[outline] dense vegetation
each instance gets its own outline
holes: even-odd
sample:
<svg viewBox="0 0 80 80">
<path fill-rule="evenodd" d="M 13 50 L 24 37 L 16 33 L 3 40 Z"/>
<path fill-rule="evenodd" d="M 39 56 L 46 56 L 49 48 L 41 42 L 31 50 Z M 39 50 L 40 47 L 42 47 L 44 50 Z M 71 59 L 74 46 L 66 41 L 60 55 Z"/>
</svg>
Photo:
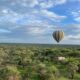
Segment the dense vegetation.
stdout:
<svg viewBox="0 0 80 80">
<path fill-rule="evenodd" d="M 71 79 L 76 80 L 80 80 L 80 48 L 78 47 L 49 47 L 34 46 L 30 47 L 32 46 L 20 45 L 13 45 L 15 46 L 9 45 L 2 45 L 1 43 L 0 50 L 0 80 L 73 80 Z"/>
</svg>

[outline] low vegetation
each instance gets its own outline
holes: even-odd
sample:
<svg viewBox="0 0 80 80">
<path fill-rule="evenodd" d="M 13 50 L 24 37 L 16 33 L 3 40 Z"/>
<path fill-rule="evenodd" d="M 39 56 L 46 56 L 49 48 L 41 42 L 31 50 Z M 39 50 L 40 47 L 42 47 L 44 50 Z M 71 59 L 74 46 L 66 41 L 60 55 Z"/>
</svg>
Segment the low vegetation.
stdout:
<svg viewBox="0 0 80 80">
<path fill-rule="evenodd" d="M 56 47 L 58 46 L 54 47 L 40 47 L 34 46 L 18 45 L 1 45 L 0 48 L 0 80 L 80 80 L 80 48 L 78 47 Z"/>
</svg>

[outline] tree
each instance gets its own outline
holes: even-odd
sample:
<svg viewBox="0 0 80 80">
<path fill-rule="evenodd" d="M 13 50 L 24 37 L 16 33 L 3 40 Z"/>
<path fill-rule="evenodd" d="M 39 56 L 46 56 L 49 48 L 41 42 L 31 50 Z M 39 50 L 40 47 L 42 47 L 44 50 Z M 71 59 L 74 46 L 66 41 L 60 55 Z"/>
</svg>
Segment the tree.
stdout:
<svg viewBox="0 0 80 80">
<path fill-rule="evenodd" d="M 20 74 L 16 66 L 6 66 L 0 69 L 0 76 L 1 80 L 20 80 Z"/>
<path fill-rule="evenodd" d="M 78 61 L 72 58 L 70 59 L 69 60 L 68 67 L 68 71 L 70 75 L 70 78 L 73 79 L 74 79 L 75 73 L 77 72 L 78 68 Z"/>
<path fill-rule="evenodd" d="M 0 66 L 3 65 L 6 60 L 7 55 L 3 49 L 4 48 L 0 48 Z"/>
<path fill-rule="evenodd" d="M 52 66 L 45 66 L 45 64 L 41 63 L 38 70 L 38 75 L 40 79 L 41 80 L 57 80 L 59 76 L 59 74 L 58 70 L 54 65 Z"/>
</svg>

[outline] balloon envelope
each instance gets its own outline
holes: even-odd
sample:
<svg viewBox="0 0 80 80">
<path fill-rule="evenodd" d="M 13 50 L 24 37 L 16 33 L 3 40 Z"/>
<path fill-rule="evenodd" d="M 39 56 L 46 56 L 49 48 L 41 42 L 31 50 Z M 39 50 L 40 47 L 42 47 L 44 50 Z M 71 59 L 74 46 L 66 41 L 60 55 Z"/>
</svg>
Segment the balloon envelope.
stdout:
<svg viewBox="0 0 80 80">
<path fill-rule="evenodd" d="M 64 32 L 62 31 L 54 31 L 53 34 L 53 38 L 58 42 L 60 42 L 64 37 Z"/>
</svg>

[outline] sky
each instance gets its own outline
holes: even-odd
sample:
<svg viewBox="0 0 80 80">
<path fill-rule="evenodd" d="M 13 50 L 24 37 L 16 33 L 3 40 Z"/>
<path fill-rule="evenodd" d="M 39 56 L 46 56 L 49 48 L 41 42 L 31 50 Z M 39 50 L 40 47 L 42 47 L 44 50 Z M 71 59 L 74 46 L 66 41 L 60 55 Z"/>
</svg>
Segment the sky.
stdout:
<svg viewBox="0 0 80 80">
<path fill-rule="evenodd" d="M 62 44 L 79 44 L 80 46 L 80 0 L 0 0 L 0 43 L 35 43 L 50 44 L 54 44 L 57 42 L 53 39 L 52 34 L 55 30 L 63 30 L 65 34 L 65 35 L 64 39 L 59 43 Z"/>
</svg>

